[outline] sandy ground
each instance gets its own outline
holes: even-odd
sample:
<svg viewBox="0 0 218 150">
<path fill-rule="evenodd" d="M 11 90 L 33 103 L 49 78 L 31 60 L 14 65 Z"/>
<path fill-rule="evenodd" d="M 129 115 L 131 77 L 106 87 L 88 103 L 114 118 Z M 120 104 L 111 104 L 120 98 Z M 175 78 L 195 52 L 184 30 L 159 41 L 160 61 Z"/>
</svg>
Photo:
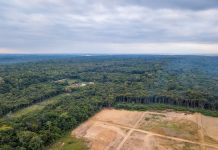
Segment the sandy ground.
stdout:
<svg viewBox="0 0 218 150">
<path fill-rule="evenodd" d="M 100 112 L 86 122 L 81 125 L 73 131 L 72 130 L 72 135 L 80 138 L 84 138 L 87 142 L 91 150 L 218 150 L 218 118 L 210 117 L 199 114 L 190 114 L 166 111 L 161 113 L 159 112 L 147 112 L 129 111 L 123 110 L 105 109 Z"/>
<path fill-rule="evenodd" d="M 122 150 L 173 150 L 177 149 L 181 150 L 185 149 L 192 150 L 199 150 L 200 148 L 200 146 L 196 144 L 188 143 L 180 141 L 172 140 L 151 135 L 152 134 L 144 134 L 140 132 L 134 132 L 130 137 L 125 143 L 122 148 Z"/>
<path fill-rule="evenodd" d="M 128 129 L 124 129 L 111 125 L 101 122 L 94 122 L 91 120 L 83 124 L 78 128 L 73 131 L 73 133 L 76 137 L 81 138 L 83 138 L 88 142 L 90 149 L 95 150 L 105 150 L 103 149 L 113 150 L 117 147 L 122 140 L 124 138 L 128 131 Z"/>
<path fill-rule="evenodd" d="M 129 127 L 133 127 L 134 125 L 140 117 L 142 113 L 143 112 L 133 111 L 118 110 L 112 109 L 105 109 L 100 112 L 102 113 L 98 113 L 95 117 L 94 115 L 94 119 L 103 121 L 117 124 L 124 125 Z"/>
<path fill-rule="evenodd" d="M 215 117 L 202 116 L 201 119 L 202 126 L 204 135 L 204 138 L 206 142 L 216 144 L 218 147 L 218 118 L 216 119 L 213 118 Z"/>
<path fill-rule="evenodd" d="M 140 123 L 138 128 L 144 130 L 154 132 L 154 133 L 158 133 L 164 135 L 175 137 L 186 139 L 188 140 L 199 141 L 202 137 L 200 136 L 199 129 L 197 122 L 198 121 L 195 115 L 180 113 L 173 112 L 157 113 L 153 112 L 149 112 L 145 114 L 144 118 Z"/>
</svg>

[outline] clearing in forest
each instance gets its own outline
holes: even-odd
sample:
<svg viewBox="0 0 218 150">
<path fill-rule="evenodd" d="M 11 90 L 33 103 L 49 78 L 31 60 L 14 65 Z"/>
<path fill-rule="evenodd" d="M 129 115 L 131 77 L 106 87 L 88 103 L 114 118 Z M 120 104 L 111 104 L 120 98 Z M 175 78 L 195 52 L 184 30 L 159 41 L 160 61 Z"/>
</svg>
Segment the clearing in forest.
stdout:
<svg viewBox="0 0 218 150">
<path fill-rule="evenodd" d="M 135 150 L 133 149 L 142 150 L 171 150 L 175 149 L 182 150 L 218 150 L 218 118 L 204 116 L 198 113 L 190 114 L 192 113 L 186 113 L 170 111 L 156 112 L 147 111 L 143 112 L 137 111 L 117 110 L 113 109 L 104 109 L 93 117 L 72 131 L 72 136 L 76 136 L 78 138 L 82 138 L 86 141 L 88 145 L 91 150 Z"/>
<path fill-rule="evenodd" d="M 58 102 L 62 96 L 66 95 L 68 94 L 60 94 L 62 95 L 58 95 L 50 98 L 38 103 L 32 105 L 28 107 L 22 109 L 15 112 L 10 113 L 5 116 L 5 118 L 11 118 L 9 119 L 21 117 L 25 115 L 30 113 L 34 113 L 40 111 L 46 107 L 46 106 L 54 104 Z"/>
</svg>

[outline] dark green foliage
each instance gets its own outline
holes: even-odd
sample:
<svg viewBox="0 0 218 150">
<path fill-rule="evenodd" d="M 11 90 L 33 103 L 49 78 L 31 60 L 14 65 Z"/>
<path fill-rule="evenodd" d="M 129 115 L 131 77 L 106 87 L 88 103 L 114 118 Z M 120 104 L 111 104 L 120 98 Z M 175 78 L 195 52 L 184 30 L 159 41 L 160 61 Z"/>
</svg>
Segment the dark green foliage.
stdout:
<svg viewBox="0 0 218 150">
<path fill-rule="evenodd" d="M 15 90 L 13 91 L 2 94 L 0 94 L 0 116 L 3 115 L 7 114 L 7 113 L 15 111 L 33 104 L 44 100 L 59 94 L 63 92 L 63 89 L 59 88 L 58 85 L 48 83 L 44 84 L 40 83 L 41 84 L 33 84 L 24 89 L 20 90 L 13 89 Z"/>
<path fill-rule="evenodd" d="M 191 112 L 197 112 L 201 113 L 205 115 L 216 117 L 218 117 L 218 111 L 214 111 L 202 109 L 194 108 L 188 108 L 179 106 L 175 106 L 166 104 L 142 104 L 126 103 L 116 103 L 115 102 L 114 107 L 118 109 L 136 110 L 142 111 L 151 110 L 164 110 L 169 109 L 177 111 L 181 111 L 186 112 L 186 111 Z"/>
</svg>

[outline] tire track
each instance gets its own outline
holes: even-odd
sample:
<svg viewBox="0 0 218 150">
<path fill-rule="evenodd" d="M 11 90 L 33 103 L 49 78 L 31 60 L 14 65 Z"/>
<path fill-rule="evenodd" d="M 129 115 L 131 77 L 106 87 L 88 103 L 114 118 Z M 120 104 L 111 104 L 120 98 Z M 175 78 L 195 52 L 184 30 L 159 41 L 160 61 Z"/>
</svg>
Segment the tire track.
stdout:
<svg viewBox="0 0 218 150">
<path fill-rule="evenodd" d="M 205 144 L 204 138 L 203 127 L 201 114 L 196 114 L 196 116 L 198 127 L 198 133 L 200 138 L 200 142 L 203 144 L 200 145 L 200 149 L 202 150 L 205 150 L 204 142 Z"/>
<path fill-rule="evenodd" d="M 128 138 L 138 125 L 140 121 L 144 118 L 145 114 L 146 113 L 142 113 L 142 114 L 138 120 L 133 127 L 134 128 L 131 128 L 129 132 L 127 134 L 119 145 L 116 150 L 120 150 L 121 148 Z"/>
<path fill-rule="evenodd" d="M 177 141 L 185 142 L 193 144 L 196 144 L 202 146 L 206 147 L 204 146 L 212 147 L 218 149 L 218 146 L 217 146 L 210 144 L 198 142 L 196 142 L 184 139 L 170 136 L 158 134 L 159 133 L 154 133 L 152 132 L 139 129 L 136 128 L 139 123 L 143 117 L 145 113 L 143 113 L 139 120 L 138 120 L 134 126 L 135 127 L 130 127 L 119 124 L 106 122 L 101 120 L 94 119 L 94 121 L 98 122 L 111 126 L 116 126 L 124 129 L 128 129 L 129 130 L 127 134 L 117 148 L 117 150 L 120 150 L 125 142 L 131 134 L 134 130 L 135 131 L 151 135 L 164 138 Z"/>
</svg>

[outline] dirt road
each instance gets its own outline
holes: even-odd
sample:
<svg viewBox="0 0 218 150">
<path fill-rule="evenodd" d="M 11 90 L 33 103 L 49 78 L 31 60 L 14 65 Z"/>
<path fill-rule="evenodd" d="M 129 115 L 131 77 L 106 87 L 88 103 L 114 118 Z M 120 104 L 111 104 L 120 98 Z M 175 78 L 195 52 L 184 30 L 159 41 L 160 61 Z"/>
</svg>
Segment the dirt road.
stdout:
<svg viewBox="0 0 218 150">
<path fill-rule="evenodd" d="M 200 139 L 196 141 L 191 139 L 186 139 L 182 137 L 167 135 L 160 133 L 154 132 L 149 130 L 139 129 L 140 123 L 143 122 L 147 114 L 168 115 L 164 113 L 148 112 L 140 112 L 140 114 L 137 112 L 114 110 L 104 110 L 104 111 L 91 118 L 88 122 L 84 124 L 85 126 L 77 127 L 79 128 L 73 132 L 81 137 L 90 137 L 90 142 L 94 141 L 94 146 L 96 143 L 101 145 L 102 147 L 97 149 L 93 148 L 93 144 L 91 149 L 96 150 L 104 149 L 105 150 L 113 150 L 111 149 L 121 150 L 125 148 L 133 149 L 134 146 L 140 146 L 136 148 L 141 148 L 154 149 L 157 143 L 160 139 L 165 139 L 165 141 L 170 141 L 168 146 L 173 146 L 177 148 L 177 146 L 185 145 L 189 145 L 196 146 L 191 149 L 198 149 L 202 150 L 211 149 L 218 149 L 218 145 L 211 143 L 205 142 L 205 138 L 204 127 L 202 124 L 202 118 L 201 114 L 193 114 L 194 120 L 198 125 L 197 132 Z M 99 129 L 103 132 L 107 132 L 107 136 L 100 136 Z M 132 120 L 133 117 L 135 124 L 131 120 L 130 123 L 127 119 Z M 114 138 L 110 138 L 112 134 L 109 134 L 113 132 Z M 110 114 L 116 114 L 120 112 L 120 114 L 114 116 Z M 178 117 L 178 115 L 172 114 L 173 117 Z M 139 133 L 143 136 L 140 138 L 138 134 Z M 132 141 L 133 138 L 136 138 L 136 140 Z M 185 117 L 189 117 L 189 115 L 185 115 Z M 95 133 L 99 131 L 99 134 Z M 122 130 L 122 133 L 119 132 Z M 136 144 L 140 142 L 140 144 Z M 114 119 L 112 119 L 115 118 L 115 122 Z"/>
<path fill-rule="evenodd" d="M 120 150 L 123 145 L 131 134 L 138 125 L 139 123 L 143 118 L 145 114 L 146 113 L 142 113 L 141 117 L 140 117 L 133 127 L 133 128 L 130 129 L 128 133 L 124 138 L 120 144 L 119 145 L 117 149 L 118 150 Z"/>
<path fill-rule="evenodd" d="M 129 127 L 118 124 L 110 123 L 99 120 L 95 120 L 96 122 L 100 122 L 107 125 L 111 125 L 126 129 L 129 129 L 130 130 L 123 140 L 118 147 L 117 150 L 121 150 L 120 149 L 125 142 L 128 138 L 130 134 L 134 131 L 145 133 L 151 135 L 169 139 L 179 141 L 186 142 L 188 143 L 201 145 L 206 146 L 212 147 L 218 149 L 218 146 L 217 146 L 210 144 L 203 143 L 199 142 L 196 142 L 188 140 L 175 137 L 168 136 L 155 133 L 147 131 L 146 131 L 139 129 Z"/>
</svg>

